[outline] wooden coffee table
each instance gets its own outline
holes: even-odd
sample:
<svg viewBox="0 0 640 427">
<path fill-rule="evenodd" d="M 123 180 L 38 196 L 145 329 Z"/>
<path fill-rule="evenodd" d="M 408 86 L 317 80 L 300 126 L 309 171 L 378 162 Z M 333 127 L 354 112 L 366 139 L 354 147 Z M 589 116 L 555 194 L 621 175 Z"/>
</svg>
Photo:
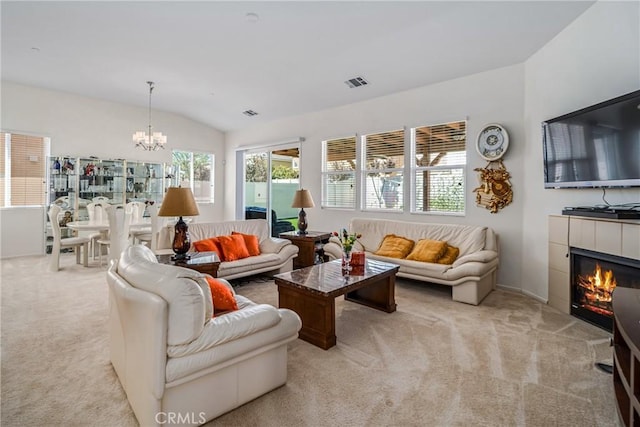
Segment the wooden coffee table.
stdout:
<svg viewBox="0 0 640 427">
<path fill-rule="evenodd" d="M 335 325 L 335 297 L 345 294 L 345 300 L 354 302 L 389 313 L 396 311 L 395 294 L 395 276 L 400 266 L 376 260 L 365 260 L 365 266 L 355 275 L 342 275 L 341 259 L 280 274 L 274 276 L 279 295 L 279 307 L 294 310 L 302 319 L 302 328 L 299 333 L 300 338 L 325 350 L 336 344 Z"/>
</svg>

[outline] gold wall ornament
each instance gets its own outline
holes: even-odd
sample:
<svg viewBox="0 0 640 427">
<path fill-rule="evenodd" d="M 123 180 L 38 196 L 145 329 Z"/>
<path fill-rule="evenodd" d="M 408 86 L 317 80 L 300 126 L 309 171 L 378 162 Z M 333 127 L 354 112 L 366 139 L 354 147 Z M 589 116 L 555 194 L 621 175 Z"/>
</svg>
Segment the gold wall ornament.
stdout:
<svg viewBox="0 0 640 427">
<path fill-rule="evenodd" d="M 489 162 L 486 167 L 473 169 L 479 173 L 480 186 L 473 190 L 476 194 L 476 202 L 478 206 L 483 206 L 492 213 L 497 213 L 498 209 L 501 209 L 508 205 L 512 202 L 513 194 L 511 183 L 509 182 L 510 174 L 501 160 Z"/>
</svg>

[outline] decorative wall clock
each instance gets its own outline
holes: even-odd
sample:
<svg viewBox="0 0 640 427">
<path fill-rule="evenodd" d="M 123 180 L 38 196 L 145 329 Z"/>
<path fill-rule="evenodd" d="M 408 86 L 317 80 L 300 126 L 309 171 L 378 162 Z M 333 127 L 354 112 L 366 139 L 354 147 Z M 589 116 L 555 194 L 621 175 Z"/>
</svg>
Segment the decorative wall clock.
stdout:
<svg viewBox="0 0 640 427">
<path fill-rule="evenodd" d="M 507 131 L 500 124 L 487 124 L 478 135 L 476 142 L 476 149 L 479 155 L 484 159 L 490 161 L 496 161 L 503 157 L 509 146 L 509 137 Z"/>
</svg>

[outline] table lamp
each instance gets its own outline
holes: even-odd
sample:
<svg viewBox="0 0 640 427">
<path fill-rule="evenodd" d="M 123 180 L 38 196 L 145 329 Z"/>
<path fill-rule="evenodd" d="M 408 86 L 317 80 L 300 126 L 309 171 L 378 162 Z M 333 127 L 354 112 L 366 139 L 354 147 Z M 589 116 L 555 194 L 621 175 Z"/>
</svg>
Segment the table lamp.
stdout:
<svg viewBox="0 0 640 427">
<path fill-rule="evenodd" d="M 190 188 L 174 187 L 168 188 L 158 212 L 158 216 L 169 217 L 179 217 L 178 221 L 175 225 L 175 233 L 172 245 L 172 249 L 175 254 L 172 258 L 174 260 L 186 260 L 190 258 L 187 254 L 191 244 L 187 225 L 183 220 L 182 216 L 195 216 L 200 214 L 191 190 Z"/>
<path fill-rule="evenodd" d="M 315 206 L 311 195 L 309 190 L 301 189 L 296 191 L 291 207 L 294 208 L 301 208 L 298 219 L 298 234 L 302 235 L 307 234 L 306 230 L 308 226 L 306 219 L 306 214 L 303 208 L 309 208 Z"/>
</svg>

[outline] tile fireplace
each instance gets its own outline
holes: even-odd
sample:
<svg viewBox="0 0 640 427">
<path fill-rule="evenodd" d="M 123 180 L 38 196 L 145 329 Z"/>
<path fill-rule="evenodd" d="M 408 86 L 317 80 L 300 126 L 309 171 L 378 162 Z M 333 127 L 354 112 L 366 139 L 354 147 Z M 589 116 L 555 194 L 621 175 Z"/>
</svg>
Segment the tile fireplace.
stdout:
<svg viewBox="0 0 640 427">
<path fill-rule="evenodd" d="M 613 328 L 613 311 L 611 303 L 611 295 L 616 287 L 623 287 L 640 289 L 640 261 L 636 260 L 579 248 L 570 247 L 570 271 L 571 295 L 570 314 L 611 332 Z"/>
</svg>

